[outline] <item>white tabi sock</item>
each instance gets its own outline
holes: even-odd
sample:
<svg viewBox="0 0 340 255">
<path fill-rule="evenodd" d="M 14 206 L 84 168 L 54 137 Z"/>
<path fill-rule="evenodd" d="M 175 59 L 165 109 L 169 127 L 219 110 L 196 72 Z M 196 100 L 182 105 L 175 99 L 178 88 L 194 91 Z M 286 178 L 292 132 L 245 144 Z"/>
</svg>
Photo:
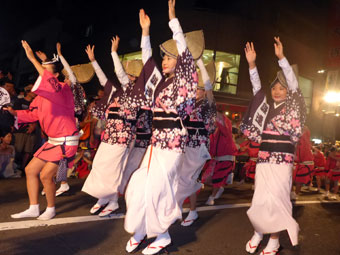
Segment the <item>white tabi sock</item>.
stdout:
<svg viewBox="0 0 340 255">
<path fill-rule="evenodd" d="M 259 233 L 255 231 L 254 230 L 254 234 L 251 239 L 251 245 L 254 246 L 258 246 L 258 245 L 261 241 L 263 238 L 263 234 Z"/>
<path fill-rule="evenodd" d="M 280 246 L 278 237 L 277 239 L 271 238 L 270 238 L 266 247 L 264 250 L 264 252 L 270 252 L 274 250 L 277 250 Z"/>
<path fill-rule="evenodd" d="M 49 220 L 53 218 L 56 214 L 55 209 L 55 207 L 47 207 L 44 213 L 40 215 L 37 219 L 40 220 Z"/>
<path fill-rule="evenodd" d="M 70 187 L 69 187 L 68 183 L 62 183 L 57 191 L 57 192 L 60 191 L 68 191 Z"/>
<path fill-rule="evenodd" d="M 14 218 L 19 218 L 34 217 L 38 217 L 40 213 L 39 206 L 39 204 L 35 204 L 37 205 L 30 205 L 30 207 L 26 210 L 22 212 L 16 214 L 12 214 L 11 217 Z"/>
</svg>

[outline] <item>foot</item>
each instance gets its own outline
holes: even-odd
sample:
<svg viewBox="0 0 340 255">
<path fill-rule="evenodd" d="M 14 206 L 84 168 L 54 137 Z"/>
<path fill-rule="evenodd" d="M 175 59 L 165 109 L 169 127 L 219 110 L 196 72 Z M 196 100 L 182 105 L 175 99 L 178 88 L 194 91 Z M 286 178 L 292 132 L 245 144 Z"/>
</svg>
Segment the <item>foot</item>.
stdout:
<svg viewBox="0 0 340 255">
<path fill-rule="evenodd" d="M 261 255 L 274 255 L 278 254 L 280 246 L 276 247 L 278 248 L 267 248 L 267 247 L 263 250 L 262 251 L 260 254 Z"/>
<path fill-rule="evenodd" d="M 30 208 L 22 212 L 10 215 L 12 216 L 10 217 L 16 219 L 23 218 L 38 217 L 40 213 L 39 208 L 40 207 L 35 208 L 31 208 L 30 206 Z"/>
<path fill-rule="evenodd" d="M 297 200 L 298 196 L 297 195 L 293 190 L 290 195 L 290 199 L 293 200 Z"/>
<path fill-rule="evenodd" d="M 107 199 L 99 199 L 95 205 L 90 209 L 90 213 L 93 214 L 94 214 L 100 210 L 103 206 L 109 202 Z"/>
<path fill-rule="evenodd" d="M 147 246 L 142 252 L 142 253 L 146 255 L 157 254 L 171 244 L 171 240 L 170 236 L 168 232 L 166 232 L 164 233 L 159 235 L 154 242 Z"/>
<path fill-rule="evenodd" d="M 330 194 L 328 198 L 331 200 L 338 200 L 338 198 L 336 194 L 331 194 L 331 196 Z"/>
<path fill-rule="evenodd" d="M 55 217 L 56 214 L 55 209 L 54 207 L 47 207 L 44 213 L 40 215 L 37 219 L 40 220 L 49 220 Z"/>
<path fill-rule="evenodd" d="M 324 199 L 325 198 L 329 198 L 330 196 L 330 192 L 329 191 L 325 191 L 327 192 L 322 195 Z"/>
<path fill-rule="evenodd" d="M 60 188 L 56 191 L 56 196 L 60 196 L 61 195 L 65 192 L 67 192 L 70 188 L 68 184 L 67 183 L 65 184 L 61 184 Z"/>
<path fill-rule="evenodd" d="M 311 186 L 309 186 L 309 191 L 317 192 L 320 190 L 318 188 Z"/>
<path fill-rule="evenodd" d="M 44 190 L 42 190 L 41 193 L 42 196 L 46 196 L 44 195 L 46 194 Z"/>
<path fill-rule="evenodd" d="M 209 196 L 209 197 L 205 204 L 208 205 L 212 206 L 213 204 L 214 206 L 214 201 L 215 197 L 211 196 Z"/>
<path fill-rule="evenodd" d="M 119 206 L 117 202 L 115 201 L 110 201 L 108 205 L 99 213 L 99 216 L 102 217 L 106 216 L 110 214 L 119 208 Z"/>
<path fill-rule="evenodd" d="M 132 236 L 129 240 L 126 245 L 126 250 L 129 254 L 130 253 L 137 250 L 141 243 L 142 243 L 144 239 L 145 238 L 137 235 L 133 235 L 135 236 Z"/>
<path fill-rule="evenodd" d="M 215 200 L 216 199 L 220 198 L 224 191 L 224 188 L 222 187 L 220 187 L 215 196 Z"/>
<path fill-rule="evenodd" d="M 189 214 L 188 215 L 181 223 L 182 226 L 188 226 L 192 225 L 194 221 L 198 219 L 198 215 L 196 210 L 192 211 L 190 210 Z"/>
<path fill-rule="evenodd" d="M 261 243 L 263 236 L 259 234 L 256 232 L 255 232 L 251 239 L 247 242 L 246 247 L 246 251 L 251 254 L 254 254 L 257 250 L 259 246 L 260 242 Z"/>
</svg>

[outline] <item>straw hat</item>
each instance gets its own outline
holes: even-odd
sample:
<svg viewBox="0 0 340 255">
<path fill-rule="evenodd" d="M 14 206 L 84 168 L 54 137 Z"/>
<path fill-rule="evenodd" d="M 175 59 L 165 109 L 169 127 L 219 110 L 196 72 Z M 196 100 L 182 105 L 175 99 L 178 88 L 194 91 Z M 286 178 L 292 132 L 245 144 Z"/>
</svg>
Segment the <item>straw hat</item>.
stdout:
<svg viewBox="0 0 340 255">
<path fill-rule="evenodd" d="M 192 55 L 195 60 L 199 59 L 202 56 L 205 45 L 203 30 L 196 30 L 198 31 L 194 31 L 186 33 L 184 35 L 187 46 Z M 171 39 L 161 44 L 160 47 L 161 51 L 165 54 L 172 57 L 177 58 L 178 54 L 176 43 L 173 39 Z"/>
<path fill-rule="evenodd" d="M 213 86 L 215 82 L 216 76 L 216 70 L 215 63 L 216 62 L 212 61 L 205 65 L 206 70 L 207 70 L 210 81 L 212 85 Z M 198 78 L 199 76 L 198 84 L 198 88 L 200 89 L 204 89 L 205 86 L 204 85 L 202 75 L 200 70 L 198 70 Z"/>
<path fill-rule="evenodd" d="M 87 63 L 85 64 L 80 64 L 72 66 L 71 67 L 71 68 L 75 75 L 79 83 L 86 83 L 90 81 L 93 78 L 94 74 L 94 70 L 91 63 Z M 63 69 L 62 72 L 65 76 L 68 76 L 67 70 Z"/>
<path fill-rule="evenodd" d="M 277 75 L 273 82 L 271 83 L 270 87 L 272 87 L 274 86 L 276 82 L 278 82 L 284 87 L 288 89 L 288 84 L 284 75 L 283 71 L 281 70 L 277 72 Z M 298 66 L 295 64 L 291 65 L 291 66 L 296 77 L 298 80 Z"/>
<path fill-rule="evenodd" d="M 142 60 L 135 59 L 137 60 L 127 60 L 123 61 L 123 66 L 126 73 L 130 75 L 135 77 L 139 77 L 140 74 L 143 67 L 143 63 Z"/>
</svg>

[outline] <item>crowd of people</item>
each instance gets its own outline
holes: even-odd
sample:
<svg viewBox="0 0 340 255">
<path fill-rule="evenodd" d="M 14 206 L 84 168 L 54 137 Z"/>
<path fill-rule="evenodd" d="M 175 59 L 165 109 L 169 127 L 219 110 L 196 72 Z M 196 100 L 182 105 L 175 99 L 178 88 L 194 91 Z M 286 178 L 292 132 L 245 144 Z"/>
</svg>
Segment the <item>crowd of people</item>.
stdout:
<svg viewBox="0 0 340 255">
<path fill-rule="evenodd" d="M 126 252 L 137 251 L 144 238 L 157 238 L 143 250 L 143 254 L 155 254 L 167 247 L 172 241 L 167 229 L 176 221 L 181 220 L 181 226 L 191 226 L 198 218 L 196 207 L 197 194 L 203 187 L 211 186 L 211 193 L 205 205 L 213 205 L 223 194 L 225 185 L 232 183 L 234 177 L 241 183 L 253 182 L 254 195 L 251 206 L 247 213 L 254 228 L 254 234 L 246 244 L 246 252 L 255 253 L 265 234 L 270 234 L 270 239 L 262 254 L 277 254 L 279 249 L 279 233 L 287 229 L 292 245 L 297 245 L 299 226 L 292 216 L 292 200 L 299 199 L 302 188 L 321 193 L 329 199 L 338 199 L 338 181 L 340 177 L 340 156 L 336 147 L 332 146 L 313 145 L 310 140 L 310 132 L 305 124 L 306 110 L 302 94 L 298 87 L 296 66 L 288 64 L 280 38 L 274 37 L 274 51 L 281 69 L 270 86 L 271 98 L 267 98 L 262 88 L 256 65 L 256 52 L 253 43 L 247 42 L 245 49 L 254 96 L 241 123 L 233 123 L 216 103 L 212 91 L 215 79 L 215 63 L 203 64 L 204 40 L 202 30 L 184 34 L 175 13 L 175 0 L 169 0 L 169 25 L 174 37 L 160 45 L 163 58 L 161 70 L 153 59 L 150 41 L 150 19 L 142 8 L 138 14 L 142 33 L 142 60 L 130 60 L 122 63 L 117 54 L 120 41 L 118 35 L 112 38 L 111 54 L 117 80 L 109 80 L 102 70 L 95 57 L 95 45 L 88 45 L 85 51 L 102 87 L 95 97 L 87 97 L 81 84 L 62 54 L 60 42 L 56 44 L 57 55 L 50 59 L 41 51 L 33 52 L 27 41 L 21 43 L 29 60 L 34 66 L 39 76 L 35 82 L 26 85 L 22 93 L 17 95 L 11 73 L 0 72 L 1 133 L 0 138 L 0 178 L 26 177 L 30 208 L 22 212 L 11 214 L 12 218 L 36 217 L 40 220 L 49 220 L 56 216 L 55 198 L 71 189 L 66 179 L 71 176 L 85 179 L 82 190 L 98 200 L 88 211 L 101 217 L 112 214 L 119 208 L 118 197 L 124 194 L 127 208 L 124 227 L 126 231 L 132 234 L 126 245 Z M 38 200 L 39 193 L 46 196 L 47 209 L 41 215 Z M 185 199 L 190 203 L 189 214 L 182 221 L 182 209 Z M 39 181 L 43 184 L 43 190 L 39 190 Z M 60 183 L 60 187 L 56 190 L 56 183 Z"/>
</svg>

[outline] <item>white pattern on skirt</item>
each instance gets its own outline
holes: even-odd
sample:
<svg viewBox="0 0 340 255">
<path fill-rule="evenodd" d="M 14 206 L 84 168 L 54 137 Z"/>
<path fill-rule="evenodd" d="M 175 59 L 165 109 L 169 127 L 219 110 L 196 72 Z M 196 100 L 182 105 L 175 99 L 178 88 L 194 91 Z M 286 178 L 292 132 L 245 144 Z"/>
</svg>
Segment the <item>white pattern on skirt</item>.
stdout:
<svg viewBox="0 0 340 255">
<path fill-rule="evenodd" d="M 202 185 L 201 183 L 197 181 L 200 173 L 201 172 L 206 161 L 206 159 L 200 155 L 200 147 L 193 148 L 189 147 L 186 147 L 185 150 L 183 162 L 182 166 L 178 172 L 178 185 L 177 189 L 175 193 L 176 195 L 176 199 L 180 207 L 182 208 L 183 203 L 186 198 L 194 193 L 200 189 L 201 189 Z"/>
<path fill-rule="evenodd" d="M 130 150 L 130 151 L 126 165 L 121 182 L 120 186 L 118 188 L 119 193 L 124 195 L 126 186 L 132 174 L 140 165 L 143 158 L 145 154 L 146 148 L 134 147 Z"/>
<path fill-rule="evenodd" d="M 123 173 L 126 163 L 128 156 L 128 147 L 116 144 L 112 145 L 101 141 L 93 162 L 93 167 L 83 186 L 82 191 L 87 193 L 92 196 L 98 198 L 113 200 L 117 201 L 118 197 L 118 186 L 120 185 Z"/>
<path fill-rule="evenodd" d="M 256 232 L 266 234 L 280 232 L 280 231 L 287 230 L 293 246 L 298 245 L 298 238 L 299 226 L 292 216 L 292 204 L 290 199 L 290 195 L 292 184 L 292 165 L 284 164 L 279 164 L 261 163 L 256 165 L 255 184 L 255 190 L 250 209 L 247 212 L 249 218 Z"/>
<path fill-rule="evenodd" d="M 127 210 L 125 220 L 125 230 L 130 233 L 146 234 L 150 238 L 165 232 L 177 219 L 181 219 L 181 210 L 176 201 L 174 192 L 178 183 L 177 170 L 181 167 L 183 154 L 168 150 L 161 149 L 149 146 L 141 164 L 140 168 L 135 171 L 132 176 L 126 190 L 126 198 Z M 148 167 L 151 151 L 152 152 L 149 170 Z"/>
</svg>

